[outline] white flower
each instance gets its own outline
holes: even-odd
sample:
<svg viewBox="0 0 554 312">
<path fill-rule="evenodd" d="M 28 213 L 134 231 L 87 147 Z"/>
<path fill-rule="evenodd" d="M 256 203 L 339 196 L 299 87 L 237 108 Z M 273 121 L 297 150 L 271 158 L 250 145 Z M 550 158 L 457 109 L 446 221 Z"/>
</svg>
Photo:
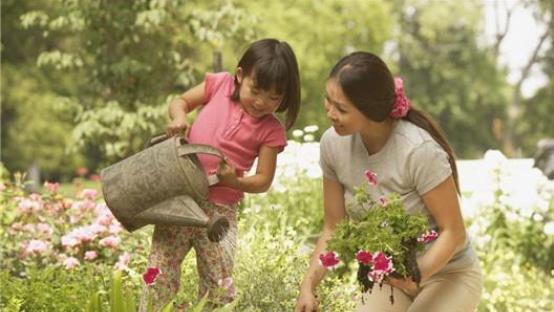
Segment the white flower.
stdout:
<svg viewBox="0 0 554 312">
<path fill-rule="evenodd" d="M 315 138 L 314 137 L 312 134 L 305 134 L 303 138 L 305 142 L 310 142 L 314 141 Z"/>
<path fill-rule="evenodd" d="M 302 130 L 296 129 L 292 132 L 293 137 L 297 137 L 296 138 L 300 137 L 304 135 L 304 132 Z"/>
<path fill-rule="evenodd" d="M 544 227 L 544 233 L 550 236 L 553 235 L 554 235 L 554 221 L 549 221 L 551 222 L 546 223 Z"/>
<path fill-rule="evenodd" d="M 319 127 L 316 125 L 309 125 L 304 128 L 304 132 L 309 133 L 313 133 L 319 130 Z"/>
</svg>

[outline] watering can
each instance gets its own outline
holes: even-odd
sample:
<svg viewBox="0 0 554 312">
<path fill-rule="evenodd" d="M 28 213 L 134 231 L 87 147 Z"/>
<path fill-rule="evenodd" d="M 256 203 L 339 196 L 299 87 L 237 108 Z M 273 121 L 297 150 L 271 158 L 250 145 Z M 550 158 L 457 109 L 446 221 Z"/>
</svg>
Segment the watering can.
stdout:
<svg viewBox="0 0 554 312">
<path fill-rule="evenodd" d="M 184 138 L 176 136 L 168 137 L 164 135 L 156 136 L 150 140 L 145 149 L 102 170 L 101 174 L 102 190 L 106 204 L 116 218 L 126 230 L 132 232 L 148 224 L 170 225 L 203 227 L 207 229 L 208 236 L 211 241 L 217 242 L 224 237 L 229 227 L 229 223 L 226 218 L 217 214 L 210 218 L 206 214 L 202 208 L 207 201 L 208 187 L 218 182 L 217 175 L 206 176 L 196 155 L 198 153 L 214 155 L 223 159 L 223 154 L 215 148 L 207 145 L 195 144 L 188 144 Z"/>
</svg>

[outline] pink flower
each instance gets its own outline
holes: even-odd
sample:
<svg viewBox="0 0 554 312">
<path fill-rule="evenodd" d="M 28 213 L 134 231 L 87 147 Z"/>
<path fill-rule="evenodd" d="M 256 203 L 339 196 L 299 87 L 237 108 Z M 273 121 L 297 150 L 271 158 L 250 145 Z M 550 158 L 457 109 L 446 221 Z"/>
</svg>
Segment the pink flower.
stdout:
<svg viewBox="0 0 554 312">
<path fill-rule="evenodd" d="M 50 226 L 49 224 L 45 223 L 40 223 L 36 225 L 36 229 L 41 233 L 44 234 L 49 235 L 53 234 L 53 230 Z"/>
<path fill-rule="evenodd" d="M 114 236 L 109 236 L 100 240 L 99 243 L 101 246 L 106 247 L 113 248 L 113 249 L 117 248 L 120 242 L 120 240 L 118 237 Z"/>
<path fill-rule="evenodd" d="M 226 277 L 226 278 L 218 280 L 218 285 L 226 291 L 226 296 L 232 298 L 234 298 L 236 295 L 236 290 L 234 286 L 233 279 L 230 277 Z"/>
<path fill-rule="evenodd" d="M 382 195 L 379 199 L 379 201 L 382 206 L 386 206 L 388 203 L 387 199 L 383 196 Z"/>
<path fill-rule="evenodd" d="M 162 273 L 160 269 L 156 267 L 149 267 L 145 273 L 143 275 L 143 279 L 146 285 L 149 286 L 153 285 L 160 274 Z"/>
<path fill-rule="evenodd" d="M 28 224 L 23 225 L 23 231 L 30 232 L 34 232 L 36 228 L 34 224 L 30 223 Z"/>
<path fill-rule="evenodd" d="M 386 257 L 384 253 L 382 252 L 378 252 L 374 254 L 373 259 L 373 270 L 376 271 L 381 271 L 386 273 L 390 273 L 394 270 L 393 268 L 392 257 Z"/>
<path fill-rule="evenodd" d="M 64 267 L 67 269 L 72 269 L 80 265 L 80 264 L 79 260 L 73 257 L 67 257 L 63 262 Z"/>
<path fill-rule="evenodd" d="M 106 228 L 106 227 L 100 224 L 96 223 L 93 223 L 87 226 L 88 230 L 92 232 L 95 236 L 104 232 L 105 232 Z"/>
<path fill-rule="evenodd" d="M 369 184 L 373 186 L 377 185 L 377 174 L 370 170 L 366 170 L 365 173 L 365 175 Z"/>
<path fill-rule="evenodd" d="M 128 268 L 128 265 L 130 261 L 130 254 L 127 252 L 125 252 L 119 256 L 118 261 L 115 265 L 114 264 L 115 269 L 122 270 L 124 270 Z"/>
<path fill-rule="evenodd" d="M 379 251 L 373 255 L 373 266 L 372 270 L 368 274 L 368 278 L 372 281 L 377 283 L 382 281 L 384 277 L 394 271 L 392 260 L 392 257 L 386 257 L 384 253 Z"/>
<path fill-rule="evenodd" d="M 76 172 L 78 176 L 83 176 L 87 174 L 88 173 L 88 169 L 85 167 L 79 167 L 76 171 Z"/>
<path fill-rule="evenodd" d="M 87 260 L 91 261 L 97 258 L 98 256 L 97 252 L 95 251 L 87 251 L 86 253 L 85 251 L 84 259 Z"/>
<path fill-rule="evenodd" d="M 383 279 L 385 275 L 381 272 L 379 271 L 369 271 L 367 275 L 369 280 L 375 283 L 380 283 Z"/>
<path fill-rule="evenodd" d="M 435 240 L 439 235 L 436 231 L 432 230 L 431 231 L 427 231 L 421 235 L 417 238 L 417 241 L 423 243 L 428 243 Z"/>
<path fill-rule="evenodd" d="M 340 261 L 338 254 L 332 251 L 330 251 L 325 254 L 321 254 L 319 257 L 320 264 L 325 268 L 328 269 L 333 269 L 337 267 L 339 265 Z"/>
<path fill-rule="evenodd" d="M 48 248 L 48 244 L 42 240 L 38 240 L 34 239 L 36 240 L 30 240 L 26 246 L 25 247 L 24 253 L 25 255 L 36 254 L 41 254 L 45 252 Z"/>
<path fill-rule="evenodd" d="M 23 198 L 19 201 L 18 206 L 18 212 L 22 213 L 23 214 L 32 212 L 33 210 L 35 211 L 39 209 L 39 203 L 33 200 L 25 198 Z"/>
<path fill-rule="evenodd" d="M 75 246 L 79 245 L 80 241 L 75 238 L 72 234 L 66 234 L 68 235 L 64 235 L 61 239 L 62 246 L 66 247 L 67 248 L 75 247 Z"/>
<path fill-rule="evenodd" d="M 79 195 L 82 198 L 93 200 L 95 200 L 95 199 L 97 195 L 97 190 L 93 189 L 83 189 Z"/>
<path fill-rule="evenodd" d="M 45 182 L 44 186 L 48 189 L 50 193 L 54 194 L 58 192 L 60 185 L 59 183 L 55 183 Z"/>
<path fill-rule="evenodd" d="M 91 174 L 89 178 L 91 181 L 98 182 L 100 181 L 100 176 L 96 174 Z"/>
<path fill-rule="evenodd" d="M 70 234 L 82 243 L 86 243 L 91 241 L 95 239 L 96 237 L 96 233 L 89 227 L 81 227 L 73 230 Z"/>
<path fill-rule="evenodd" d="M 114 223 L 110 225 L 109 224 L 108 230 L 110 234 L 116 235 L 122 231 L 123 229 L 119 223 Z"/>
<path fill-rule="evenodd" d="M 371 264 L 372 262 L 372 256 L 370 252 L 361 250 L 356 253 L 356 260 L 360 263 L 367 265 Z"/>
<path fill-rule="evenodd" d="M 108 212 L 102 212 L 97 214 L 97 222 L 102 225 L 107 226 L 109 226 L 112 222 L 114 218 L 112 214 Z"/>
<path fill-rule="evenodd" d="M 395 85 L 395 97 L 396 97 L 390 116 L 393 118 L 401 118 L 407 115 L 411 105 L 408 99 L 404 93 L 403 81 L 400 77 L 395 77 L 394 81 Z"/>
</svg>

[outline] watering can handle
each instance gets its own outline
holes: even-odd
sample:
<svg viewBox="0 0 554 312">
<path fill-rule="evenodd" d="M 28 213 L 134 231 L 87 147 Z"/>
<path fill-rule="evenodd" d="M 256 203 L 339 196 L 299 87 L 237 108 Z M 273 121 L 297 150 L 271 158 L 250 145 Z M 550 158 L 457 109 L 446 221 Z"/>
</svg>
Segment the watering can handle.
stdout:
<svg viewBox="0 0 554 312">
<path fill-rule="evenodd" d="M 147 148 L 156 144 L 160 143 L 165 140 L 169 138 L 165 133 L 163 133 L 155 135 L 148 140 L 145 145 L 145 148 Z"/>
<path fill-rule="evenodd" d="M 224 155 L 217 149 L 213 147 L 208 145 L 198 144 L 188 144 L 184 145 L 180 145 L 178 148 L 178 154 L 180 157 L 185 156 L 191 154 L 207 154 L 219 157 L 223 161 L 225 162 Z M 207 176 L 207 178 L 210 186 L 218 183 L 219 180 L 216 174 L 211 174 Z"/>
</svg>

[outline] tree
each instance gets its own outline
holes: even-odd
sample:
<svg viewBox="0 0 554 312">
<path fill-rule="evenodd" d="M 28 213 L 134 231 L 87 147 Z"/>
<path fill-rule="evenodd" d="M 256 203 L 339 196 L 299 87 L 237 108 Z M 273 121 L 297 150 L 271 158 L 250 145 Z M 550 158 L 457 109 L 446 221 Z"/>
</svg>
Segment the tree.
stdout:
<svg viewBox="0 0 554 312">
<path fill-rule="evenodd" d="M 329 0 L 322 1 L 318 0 L 294 1 L 290 0 L 265 2 L 248 1 L 244 0 L 238 2 L 245 10 L 254 14 L 259 22 L 258 37 L 272 37 L 287 41 L 292 47 L 298 59 L 300 70 L 302 89 L 302 106 L 295 128 L 301 128 L 308 125 L 318 125 L 323 129 L 327 128 L 329 124 L 322 105 L 325 91 L 325 82 L 333 65 L 344 55 L 355 50 L 366 50 L 380 54 L 386 41 L 390 37 L 393 22 L 390 18 L 391 14 L 391 8 L 387 1 L 379 0 L 359 0 L 351 1 Z"/>
<path fill-rule="evenodd" d="M 535 114 L 539 111 L 548 112 L 554 98 L 551 91 L 543 89 L 538 96 L 540 98 L 546 96 L 545 107 L 537 107 L 542 101 L 535 98 L 527 102 L 532 106 L 528 105 L 524 106 L 525 102 L 522 98 L 522 85 L 530 76 L 532 67 L 552 60 L 552 49 L 548 50 L 544 48 L 550 39 L 552 48 L 552 41 L 554 30 L 554 0 L 528 0 L 520 3 L 514 2 L 513 6 L 507 7 L 504 12 L 504 17 L 505 23 L 503 27 L 498 26 L 499 15 L 501 9 L 495 4 L 495 9 L 497 16 L 497 30 L 496 41 L 494 44 L 494 51 L 497 57 L 500 52 L 499 48 L 509 31 L 510 21 L 513 11 L 519 7 L 529 8 L 533 10 L 535 19 L 544 26 L 544 30 L 539 34 L 539 38 L 532 50 L 532 52 L 523 68 L 521 70 L 520 75 L 513 87 L 511 96 L 509 101 L 508 112 L 502 137 L 504 151 L 507 155 L 511 156 L 522 155 L 522 147 L 527 150 L 527 155 L 530 155 L 528 142 L 523 142 L 529 140 L 529 131 L 523 130 L 532 124 L 548 124 L 552 121 L 551 113 L 541 114 Z M 541 127 L 539 137 L 542 135 L 552 135 L 552 132 L 543 132 L 551 127 Z M 546 72 L 551 81 L 552 72 L 547 69 L 552 67 L 545 64 Z M 547 89 L 552 87 L 552 83 L 550 80 L 549 87 L 547 83 Z M 526 112 L 527 107 L 535 112 Z M 533 119 L 523 119 L 532 116 Z M 537 136 L 532 135 L 534 140 Z"/>
<path fill-rule="evenodd" d="M 499 147 L 500 143 L 494 132 L 495 120 L 504 120 L 507 85 L 505 81 L 505 73 L 497 69 L 495 56 L 477 42 L 482 29 L 482 12 L 478 1 L 451 2 L 441 2 L 409 0 L 395 2 L 398 22 L 396 54 L 391 55 L 398 63 L 397 73 L 404 78 L 408 96 L 416 106 L 422 108 L 438 120 L 459 156 L 464 157 L 479 157 L 486 149 Z M 456 18 L 452 18 L 452 12 L 456 12 Z"/>
<path fill-rule="evenodd" d="M 75 116 L 76 126 L 72 132 L 76 148 L 92 147 L 101 151 L 109 161 L 130 155 L 142 147 L 146 138 L 155 133 L 163 131 L 167 120 L 167 103 L 175 92 L 181 92 L 196 82 L 196 71 L 206 72 L 202 62 L 196 64 L 195 59 L 203 50 L 198 38 L 207 33 L 208 26 L 200 24 L 198 15 L 189 12 L 183 1 L 163 0 L 117 1 L 77 0 L 60 0 L 60 9 L 52 14 L 39 10 L 27 12 L 22 18 L 23 25 L 29 29 L 38 28 L 47 33 L 59 34 L 63 37 L 38 56 L 38 66 L 57 69 L 64 72 L 77 82 L 76 92 L 65 94 L 62 103 L 66 110 Z M 220 34 L 226 25 L 217 25 L 209 34 Z M 241 31 L 240 27 L 234 27 L 234 32 Z M 207 41 L 214 39 L 208 36 Z"/>
<path fill-rule="evenodd" d="M 37 69 L 36 64 L 36 59 L 41 49 L 47 49 L 52 41 L 58 40 L 55 36 L 46 37 L 38 30 L 30 31 L 23 29 L 20 24 L 20 15 L 27 11 L 38 9 L 49 11 L 56 10 L 55 6 L 48 5 L 42 1 L 18 1 L 8 0 L 2 2 L 2 69 L 1 76 L 2 82 L 1 147 L 1 160 L 10 172 L 25 171 L 31 167 L 40 168 L 43 177 L 49 180 L 58 180 L 73 175 L 75 167 L 84 165 L 82 154 L 69 154 L 65 152 L 72 126 L 71 122 L 60 112 L 54 109 L 56 98 L 55 90 L 62 92 L 71 89 L 71 83 L 53 71 Z"/>
</svg>

